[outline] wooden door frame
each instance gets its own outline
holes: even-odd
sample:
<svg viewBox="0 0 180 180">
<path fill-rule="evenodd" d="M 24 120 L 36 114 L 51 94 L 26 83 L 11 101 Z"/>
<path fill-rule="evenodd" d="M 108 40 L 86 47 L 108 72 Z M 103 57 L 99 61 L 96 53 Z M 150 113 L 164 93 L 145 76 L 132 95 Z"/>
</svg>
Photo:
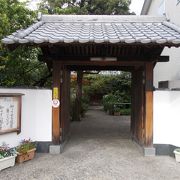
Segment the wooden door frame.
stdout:
<svg viewBox="0 0 180 180">
<path fill-rule="evenodd" d="M 128 67 L 132 65 L 134 67 L 136 76 L 135 78 L 139 78 L 140 82 L 142 80 L 143 85 L 141 88 L 142 92 L 140 93 L 144 94 L 144 99 L 141 100 L 141 102 L 135 102 L 134 106 L 135 108 L 137 104 L 143 107 L 137 112 L 138 114 L 138 121 L 141 132 L 139 132 L 139 137 L 142 136 L 142 139 L 138 139 L 139 143 L 144 146 L 148 147 L 153 145 L 153 73 L 154 63 L 152 62 L 144 62 L 140 61 L 142 62 L 123 62 L 119 63 L 113 62 L 106 62 L 104 63 L 108 66 L 114 66 L 118 65 L 119 67 L 124 66 L 122 67 L 127 66 Z M 63 75 L 65 71 L 65 68 L 67 71 L 67 66 L 71 66 L 75 65 L 82 66 L 80 65 L 90 66 L 91 62 L 85 63 L 80 64 L 79 60 L 76 64 L 76 61 L 72 62 L 53 61 L 53 99 L 54 97 L 54 88 L 58 88 L 58 98 L 60 102 L 60 106 L 57 108 L 52 108 L 52 136 L 53 144 L 58 144 L 62 143 L 60 142 L 62 135 L 62 129 L 64 125 L 65 119 L 63 119 L 67 117 L 60 115 L 64 112 L 60 112 L 64 109 L 65 104 L 64 102 L 61 89 L 65 89 L 65 83 L 61 83 L 65 81 L 66 81 Z M 94 64 L 100 68 L 103 67 L 102 62 L 92 62 L 93 65 Z M 138 75 L 138 69 L 143 67 L 143 72 Z M 136 129 L 132 129 L 138 124 L 133 125 L 135 126 L 131 126 L 131 130 L 133 131 Z M 139 77 L 140 75 L 141 74 L 142 77 Z"/>
</svg>

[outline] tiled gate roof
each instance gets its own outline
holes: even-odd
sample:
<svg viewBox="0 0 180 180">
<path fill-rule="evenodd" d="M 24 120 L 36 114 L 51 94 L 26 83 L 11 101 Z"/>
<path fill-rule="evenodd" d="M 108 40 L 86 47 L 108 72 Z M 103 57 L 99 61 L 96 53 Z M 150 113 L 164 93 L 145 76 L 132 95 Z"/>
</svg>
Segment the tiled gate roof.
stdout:
<svg viewBox="0 0 180 180">
<path fill-rule="evenodd" d="M 1 41 L 5 44 L 41 44 L 48 43 L 52 44 L 59 43 L 102 43 L 143 44 L 159 44 L 173 46 L 180 46 L 180 28 L 172 23 L 166 21 L 164 17 L 138 16 L 121 16 L 111 15 L 113 16 L 103 15 L 100 16 L 92 15 L 43 15 L 40 21 L 34 24 L 28 28 L 24 30 L 20 30 L 5 38 Z"/>
</svg>

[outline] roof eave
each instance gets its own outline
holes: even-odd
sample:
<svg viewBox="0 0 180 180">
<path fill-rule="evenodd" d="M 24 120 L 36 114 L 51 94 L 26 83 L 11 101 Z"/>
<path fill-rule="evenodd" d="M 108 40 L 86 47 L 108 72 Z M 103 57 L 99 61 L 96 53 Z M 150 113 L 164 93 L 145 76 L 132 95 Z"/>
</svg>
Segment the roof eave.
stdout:
<svg viewBox="0 0 180 180">
<path fill-rule="evenodd" d="M 142 8 L 141 15 L 147 15 L 148 12 L 152 2 L 152 0 L 145 0 Z"/>
<path fill-rule="evenodd" d="M 124 46 L 128 47 L 132 46 L 132 47 L 136 46 L 143 47 L 170 47 L 180 47 L 180 45 L 179 40 L 177 44 L 176 42 L 174 43 L 170 42 L 162 43 L 150 42 L 152 43 L 143 43 L 139 42 L 131 43 L 109 43 L 105 42 L 101 43 L 90 42 L 84 43 L 79 43 L 75 42 L 71 43 L 43 43 L 37 44 L 39 43 L 21 43 L 7 44 L 3 45 L 12 50 L 13 50 L 17 48 L 19 46 L 23 46 L 40 47 L 45 47 L 50 45 L 53 46 L 71 46 L 69 45 L 76 46 L 93 45 L 100 45 L 98 46 L 105 45 L 113 46 L 115 45 L 120 46 Z"/>
</svg>

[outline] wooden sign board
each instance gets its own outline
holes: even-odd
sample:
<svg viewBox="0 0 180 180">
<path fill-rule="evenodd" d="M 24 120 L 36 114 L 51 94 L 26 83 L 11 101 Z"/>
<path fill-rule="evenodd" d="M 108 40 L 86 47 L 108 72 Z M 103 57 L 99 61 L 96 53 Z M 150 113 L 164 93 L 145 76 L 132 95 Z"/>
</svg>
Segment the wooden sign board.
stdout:
<svg viewBox="0 0 180 180">
<path fill-rule="evenodd" d="M 0 134 L 10 133 L 12 132 L 16 132 L 19 134 L 21 131 L 21 99 L 23 94 L 1 94 L 0 92 Z"/>
</svg>

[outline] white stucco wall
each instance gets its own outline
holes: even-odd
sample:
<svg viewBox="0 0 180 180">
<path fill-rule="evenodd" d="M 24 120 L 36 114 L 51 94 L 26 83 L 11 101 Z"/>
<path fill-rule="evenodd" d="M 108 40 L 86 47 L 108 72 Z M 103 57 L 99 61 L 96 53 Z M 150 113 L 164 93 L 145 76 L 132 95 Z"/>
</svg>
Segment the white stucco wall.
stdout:
<svg viewBox="0 0 180 180">
<path fill-rule="evenodd" d="M 170 57 L 170 62 L 166 63 L 161 63 L 157 64 L 154 70 L 154 83 L 155 87 L 158 87 L 158 82 L 161 81 L 172 80 L 176 80 L 180 79 L 180 48 L 165 48 L 162 54 L 163 55 L 169 55 Z M 180 26 L 180 3 L 178 6 L 177 4 L 177 0 L 164 0 L 164 11 L 166 16 L 170 21 L 170 22 L 174 23 L 179 26 Z M 148 13 L 148 15 L 157 15 L 155 16 L 164 15 L 162 14 L 163 4 L 163 0 L 153 0 L 149 10 Z"/>
<path fill-rule="evenodd" d="M 150 7 L 148 11 L 148 15 L 151 15 L 158 16 L 162 15 L 163 0 L 152 0 L 151 6 Z"/>
<path fill-rule="evenodd" d="M 180 147 L 180 98 L 180 91 L 159 91 L 159 90 L 154 92 L 154 112 L 153 137 L 153 143 L 156 144 L 168 144 Z"/>
<path fill-rule="evenodd" d="M 22 139 L 26 139 L 30 138 L 34 141 L 51 141 L 52 139 L 52 112 L 51 108 L 52 92 L 51 90 L 39 89 L 0 89 L 0 93 L 21 93 L 25 95 L 23 96 L 22 97 L 22 105 L 21 126 L 21 132 L 18 136 L 17 133 L 11 133 L 0 135 L 0 146 L 4 141 L 12 147 L 17 146 Z"/>
<path fill-rule="evenodd" d="M 22 98 L 22 121 L 21 132 L 18 136 L 17 133 L 12 133 L 0 135 L 0 143 L 5 142 L 12 147 L 17 146 L 22 139 L 26 138 L 26 139 L 30 138 L 35 141 L 52 141 L 52 113 L 51 102 L 52 94 L 51 90 L 22 89 L 0 89 L 0 93 L 21 93 L 26 94 Z M 160 90 L 154 92 L 154 116 L 153 133 L 154 131 L 153 140 L 153 144 L 169 144 L 180 147 L 180 109 L 179 111 L 180 103 L 180 91 L 158 91 Z"/>
<path fill-rule="evenodd" d="M 179 80 L 180 78 L 180 48 L 177 48 L 174 47 L 170 48 L 165 48 L 162 54 L 162 55 L 166 55 L 170 57 L 170 61 L 169 62 L 157 63 L 154 70 L 154 83 L 155 87 L 158 87 L 158 82 L 160 81 L 175 80 Z"/>
</svg>

